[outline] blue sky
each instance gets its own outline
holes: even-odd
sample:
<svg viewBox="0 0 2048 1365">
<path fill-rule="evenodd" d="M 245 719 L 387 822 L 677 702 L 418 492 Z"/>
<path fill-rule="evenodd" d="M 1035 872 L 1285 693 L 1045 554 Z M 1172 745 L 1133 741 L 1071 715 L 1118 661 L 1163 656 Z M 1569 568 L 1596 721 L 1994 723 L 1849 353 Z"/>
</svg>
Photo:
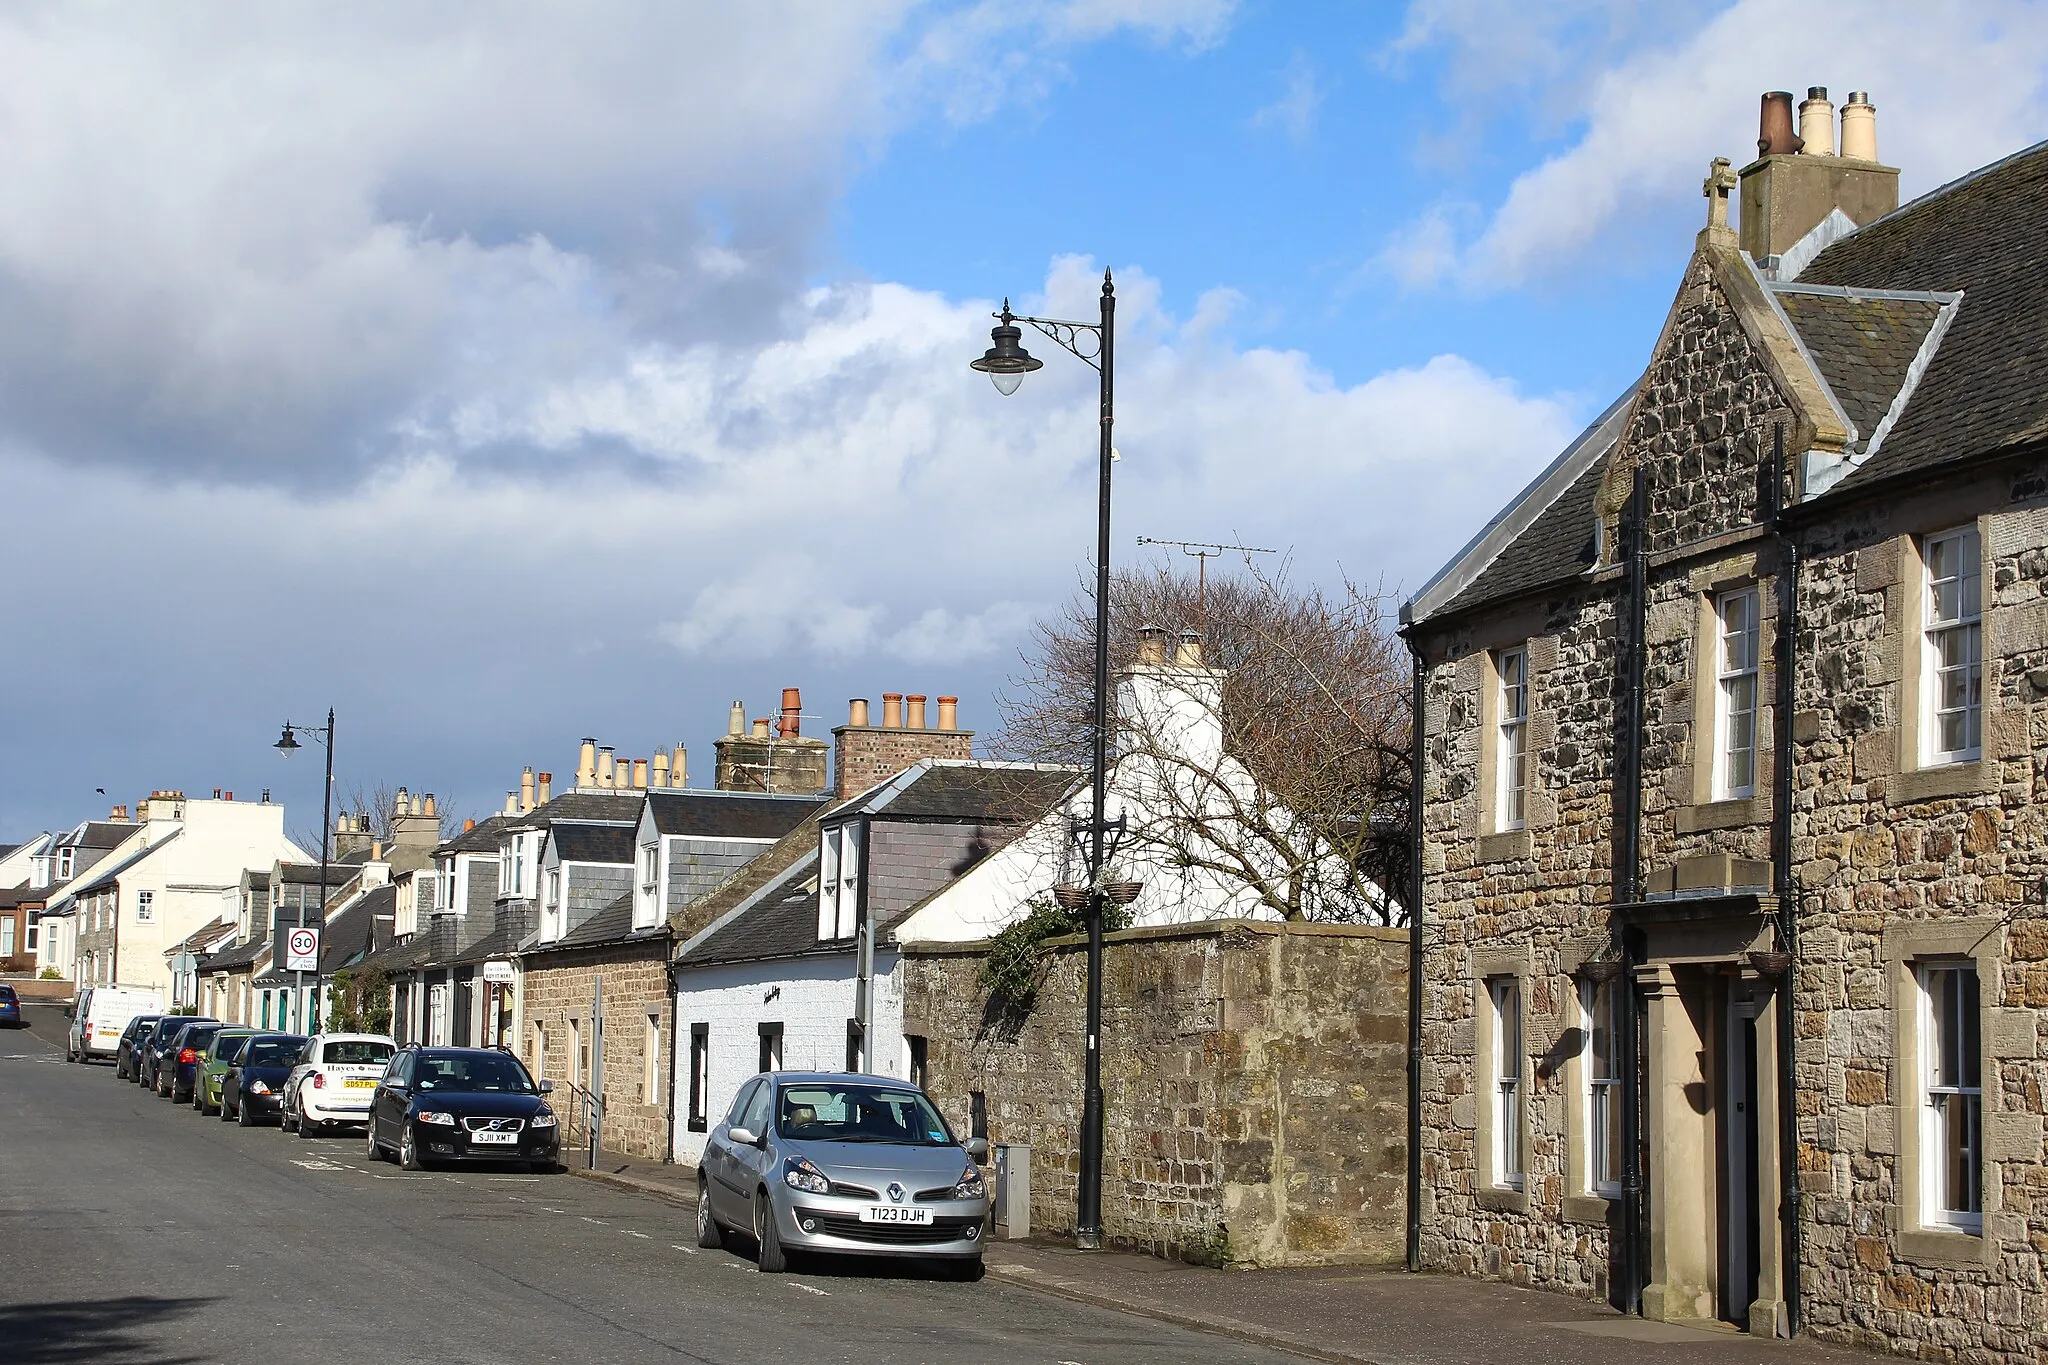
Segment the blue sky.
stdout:
<svg viewBox="0 0 2048 1365">
<path fill-rule="evenodd" d="M 47 3 L 0 15 L 0 303 L 0 578 L 15 609 L 14 655 L 0 682 L 0 840 L 72 822 L 155 787 L 273 789 L 307 829 L 318 773 L 270 752 L 280 721 L 341 713 L 341 788 L 405 785 L 481 815 L 529 764 L 567 775 L 582 734 L 635 754 L 687 741 L 701 785 L 731 700 L 762 714 L 793 684 L 822 730 L 854 695 L 958 693 L 964 724 L 987 731 L 1029 622 L 1069 590 L 1092 545 L 1092 375 L 1060 355 L 1009 400 L 970 372 L 996 302 L 1086 314 L 1105 263 L 1121 296 L 1117 555 L 1139 534 L 1284 546 L 1299 576 L 1415 586 L 1641 368 L 1703 213 L 1698 188 L 1710 156 L 1745 157 L 1763 89 L 1870 89 L 1882 148 L 1910 196 L 2044 136 L 2048 20 L 2036 4 L 1812 0 L 1803 26 L 1762 1 L 1436 0 L 1354 5 L 1178 0 L 661 4 L 614 0 L 569 9 L 387 5 L 123 12 Z"/>
</svg>

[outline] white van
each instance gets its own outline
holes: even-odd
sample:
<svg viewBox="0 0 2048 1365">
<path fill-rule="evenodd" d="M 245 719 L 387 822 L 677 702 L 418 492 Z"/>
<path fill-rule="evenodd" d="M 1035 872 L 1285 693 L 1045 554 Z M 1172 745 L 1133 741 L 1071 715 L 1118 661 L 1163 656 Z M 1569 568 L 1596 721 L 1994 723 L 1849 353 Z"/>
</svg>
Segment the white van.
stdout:
<svg viewBox="0 0 2048 1365">
<path fill-rule="evenodd" d="M 103 984 L 83 987 L 69 1015 L 71 1021 L 67 1037 L 66 1060 L 72 1062 L 86 1061 L 96 1057 L 113 1061 L 121 1037 L 130 1022 L 140 1015 L 163 1014 L 162 994 L 153 988 Z"/>
</svg>

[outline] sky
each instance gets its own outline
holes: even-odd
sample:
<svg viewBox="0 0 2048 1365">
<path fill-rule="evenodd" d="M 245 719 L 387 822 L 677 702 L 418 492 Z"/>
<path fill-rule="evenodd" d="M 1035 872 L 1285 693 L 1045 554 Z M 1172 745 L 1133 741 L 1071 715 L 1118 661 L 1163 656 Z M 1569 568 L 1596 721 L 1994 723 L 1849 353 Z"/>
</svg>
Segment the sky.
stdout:
<svg viewBox="0 0 2048 1365">
<path fill-rule="evenodd" d="M 1748 160 L 1763 90 L 1868 90 L 1907 198 L 2048 136 L 2048 7 L 1990 0 L 1806 0 L 1794 25 L 1782 5 L 1516 0 L 1293 4 L 1275 0 L 450 4 L 8 6 L 0 23 L 0 578 L 15 624 L 0 699 L 0 842 L 72 823 L 153 789 L 273 791 L 294 829 L 318 829 L 319 750 L 281 762 L 277 727 L 337 715 L 337 788 L 435 791 L 446 812 L 488 814 L 529 764 L 568 780 L 582 735 L 638 756 L 683 741 L 701 786 L 733 699 L 759 716 L 800 686 L 810 734 L 844 721 L 847 697 L 958 694 L 963 725 L 988 732 L 1029 623 L 1073 589 L 1093 550 L 1094 373 L 1029 332 L 1046 366 L 1007 399 L 969 369 L 1003 297 L 1036 314 L 1091 320 L 1105 268 L 1119 298 L 1114 561 L 1142 558 L 1139 536 L 1277 547 L 1297 578 L 1413 591 L 1641 370 L 1704 214 L 1699 188 L 1712 155 Z"/>
</svg>

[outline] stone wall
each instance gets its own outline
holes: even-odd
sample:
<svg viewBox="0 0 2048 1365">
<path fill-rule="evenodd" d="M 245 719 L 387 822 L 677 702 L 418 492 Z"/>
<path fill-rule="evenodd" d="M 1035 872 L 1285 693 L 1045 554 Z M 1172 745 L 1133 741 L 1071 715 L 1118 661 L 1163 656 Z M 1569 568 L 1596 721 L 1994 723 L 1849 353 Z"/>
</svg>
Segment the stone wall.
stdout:
<svg viewBox="0 0 2048 1365">
<path fill-rule="evenodd" d="M 1204 1263 L 1262 1265 L 1396 1261 L 1403 1253 L 1405 1209 L 1406 931 L 1232 920 L 1109 934 L 1105 953 L 1103 1082 L 1105 1095 L 1104 1234 L 1110 1242 Z M 990 1141 L 1033 1147 L 1033 1229 L 1071 1232 L 1074 1220 L 1084 1029 L 1085 944 L 1059 940 L 1034 1007 L 1022 1020 L 991 1019 L 978 980 L 982 945 L 918 945 L 905 947 L 904 1032 L 926 1040 L 926 1088 L 962 1132 L 967 1131 L 973 1092 L 986 1094 Z"/>
<path fill-rule="evenodd" d="M 579 1102 L 569 1093 L 571 1020 L 588 1040 L 595 979 L 602 974 L 605 1023 L 604 1075 L 605 1116 L 599 1144 L 603 1150 L 654 1161 L 667 1160 L 669 1149 L 666 1079 L 674 1073 L 669 1000 L 666 984 L 667 939 L 656 938 L 607 948 L 535 953 L 525 958 L 522 1031 L 518 1052 L 535 1072 L 558 1083 L 555 1106 L 564 1121 L 564 1145 L 587 1141 Z M 659 1020 L 659 1055 L 651 1072 L 657 1081 L 652 1094 L 647 1087 L 647 1017 Z M 537 1022 L 545 1028 L 548 1054 L 544 1062 L 535 1055 Z"/>
</svg>

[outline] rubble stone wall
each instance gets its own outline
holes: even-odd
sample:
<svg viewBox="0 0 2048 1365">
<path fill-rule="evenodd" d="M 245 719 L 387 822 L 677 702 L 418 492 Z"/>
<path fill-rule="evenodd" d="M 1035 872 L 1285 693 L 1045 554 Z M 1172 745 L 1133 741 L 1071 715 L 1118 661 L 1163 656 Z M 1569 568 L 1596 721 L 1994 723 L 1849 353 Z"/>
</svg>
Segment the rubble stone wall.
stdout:
<svg viewBox="0 0 2048 1365">
<path fill-rule="evenodd" d="M 596 978 L 603 976 L 604 1038 L 604 1118 L 599 1143 L 603 1150 L 654 1161 L 667 1160 L 669 1150 L 666 1079 L 674 1074 L 669 999 L 666 987 L 666 938 L 610 948 L 537 954 L 525 958 L 523 1035 L 517 1048 L 530 1067 L 559 1086 L 552 1103 L 562 1119 L 564 1144 L 588 1140 L 579 1100 L 569 1091 L 571 1020 L 575 1022 L 587 1044 Z M 657 1080 L 652 1094 L 647 1088 L 647 1017 L 658 1020 L 659 1054 L 650 1074 Z M 544 1027 L 548 1052 L 544 1068 L 535 1054 L 536 1022 Z"/>
</svg>

